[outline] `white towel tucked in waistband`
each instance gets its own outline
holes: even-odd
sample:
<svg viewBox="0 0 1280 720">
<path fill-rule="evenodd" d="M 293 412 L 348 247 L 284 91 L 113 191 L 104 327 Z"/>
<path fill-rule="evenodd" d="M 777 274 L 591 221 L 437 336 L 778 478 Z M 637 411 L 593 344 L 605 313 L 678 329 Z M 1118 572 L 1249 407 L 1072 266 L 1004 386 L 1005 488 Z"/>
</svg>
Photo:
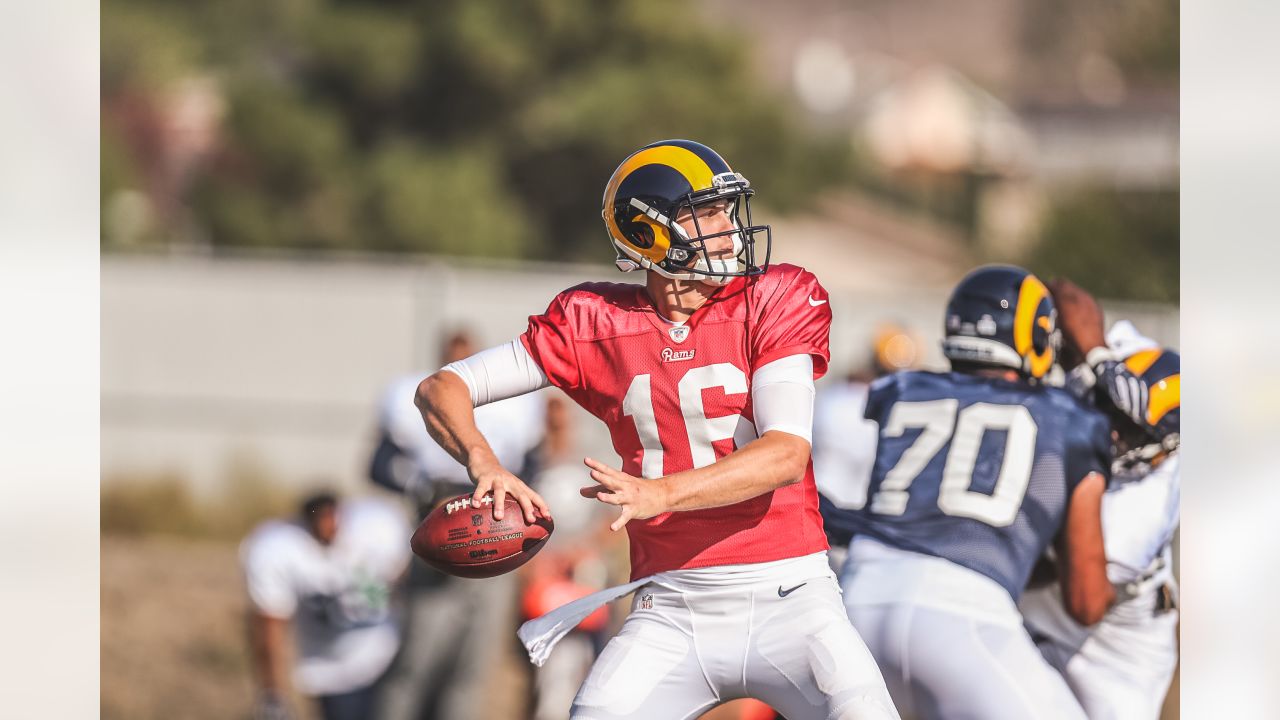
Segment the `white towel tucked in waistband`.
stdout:
<svg viewBox="0 0 1280 720">
<path fill-rule="evenodd" d="M 649 583 L 654 583 L 678 592 L 688 591 L 701 592 L 717 588 L 740 588 L 759 583 L 802 581 L 809 578 L 835 577 L 829 566 L 826 551 L 820 551 L 808 555 L 758 563 L 735 564 L 665 571 L 619 586 L 605 589 L 574 601 L 524 623 L 517 632 L 535 666 L 542 666 L 559 640 L 589 615 L 605 604 L 630 593 Z"/>
<path fill-rule="evenodd" d="M 640 587 L 650 582 L 654 576 L 650 576 L 623 585 L 605 589 L 566 604 L 521 625 L 517 634 L 526 648 L 531 661 L 537 666 L 541 667 L 559 640 L 598 608 L 618 598 L 633 592 Z"/>
</svg>

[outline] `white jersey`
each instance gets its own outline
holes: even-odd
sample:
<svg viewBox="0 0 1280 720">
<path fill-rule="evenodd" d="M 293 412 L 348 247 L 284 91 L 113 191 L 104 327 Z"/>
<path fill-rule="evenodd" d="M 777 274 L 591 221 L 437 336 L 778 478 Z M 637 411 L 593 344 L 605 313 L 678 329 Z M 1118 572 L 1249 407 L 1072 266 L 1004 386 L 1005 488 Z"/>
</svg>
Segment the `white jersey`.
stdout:
<svg viewBox="0 0 1280 720">
<path fill-rule="evenodd" d="M 1117 589 L 1117 602 L 1098 624 L 1089 628 L 1077 624 L 1064 609 L 1058 584 L 1027 591 L 1018 604 L 1029 629 L 1037 639 L 1044 658 L 1062 673 L 1092 720 L 1154 720 L 1158 717 L 1177 662 L 1177 610 L 1160 610 L 1162 592 L 1176 593 L 1170 544 L 1179 522 L 1179 484 L 1178 457 L 1170 457 L 1142 479 L 1112 484 L 1102 499 L 1102 514 L 1109 578 Z"/>
<path fill-rule="evenodd" d="M 1180 478 L 1178 457 L 1174 454 L 1142 479 L 1111 483 L 1102 499 L 1102 519 L 1108 577 L 1117 590 L 1116 603 L 1097 627 L 1086 628 L 1073 621 L 1062 607 L 1058 585 L 1038 591 L 1032 601 L 1019 603 L 1027 623 L 1034 633 L 1075 648 L 1102 625 L 1144 625 L 1153 613 L 1163 588 L 1174 589 L 1171 542 L 1179 523 Z"/>
<path fill-rule="evenodd" d="M 380 404 L 379 420 L 382 431 L 389 435 L 398 447 L 411 454 L 423 475 L 434 481 L 469 485 L 470 480 L 465 467 L 461 465 L 433 440 L 427 432 L 420 412 L 413 402 L 416 388 L 426 375 L 410 375 L 399 378 L 388 387 Z M 475 408 L 476 425 L 490 445 L 502 466 L 518 476 L 523 471 L 526 454 L 540 443 L 544 434 L 545 399 L 539 395 L 530 393 Z"/>
<path fill-rule="evenodd" d="M 411 532 L 400 506 L 370 497 L 340 503 L 337 535 L 330 547 L 323 546 L 300 525 L 279 521 L 264 522 L 242 543 L 240 552 L 250 604 L 257 611 L 273 617 L 293 619 L 298 650 L 293 683 L 305 695 L 341 694 L 370 685 L 385 671 L 398 650 L 399 633 L 389 609 L 390 586 L 406 570 L 410 557 L 408 538 Z"/>
<path fill-rule="evenodd" d="M 1163 581 L 1172 579 L 1170 544 L 1180 522 L 1180 486 L 1179 459 L 1175 454 L 1163 462 L 1142 479 L 1127 481 L 1113 481 L 1102 499 L 1102 521 L 1109 579 L 1118 586 L 1158 578 Z"/>
<path fill-rule="evenodd" d="M 818 395 L 815 403 L 812 454 L 816 484 L 819 491 L 840 508 L 857 509 L 864 506 L 878 443 L 878 424 L 864 418 L 869 386 L 860 382 L 843 382 L 823 389 Z"/>
</svg>

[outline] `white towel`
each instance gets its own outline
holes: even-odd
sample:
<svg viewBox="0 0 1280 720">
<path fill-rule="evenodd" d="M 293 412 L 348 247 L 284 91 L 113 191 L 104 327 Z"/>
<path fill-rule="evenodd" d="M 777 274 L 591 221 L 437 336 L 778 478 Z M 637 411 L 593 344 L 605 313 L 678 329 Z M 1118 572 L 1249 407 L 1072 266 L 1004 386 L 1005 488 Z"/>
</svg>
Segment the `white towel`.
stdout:
<svg viewBox="0 0 1280 720">
<path fill-rule="evenodd" d="M 653 580 L 651 576 L 623 585 L 605 589 L 566 604 L 521 625 L 517 634 L 526 648 L 531 661 L 537 666 L 541 667 L 559 640 L 598 608 L 618 598 L 631 593 Z"/>
<path fill-rule="evenodd" d="M 757 583 L 788 582 L 793 578 L 801 582 L 804 578 L 835 577 L 829 566 L 826 550 L 808 555 L 760 563 L 750 563 L 672 570 L 659 573 L 616 587 L 608 588 L 571 602 L 523 624 L 517 633 L 528 652 L 531 661 L 537 666 L 542 666 L 558 641 L 594 611 L 605 604 L 630 593 L 647 584 L 654 583 L 677 592 L 704 590 L 709 587 L 746 587 Z"/>
</svg>

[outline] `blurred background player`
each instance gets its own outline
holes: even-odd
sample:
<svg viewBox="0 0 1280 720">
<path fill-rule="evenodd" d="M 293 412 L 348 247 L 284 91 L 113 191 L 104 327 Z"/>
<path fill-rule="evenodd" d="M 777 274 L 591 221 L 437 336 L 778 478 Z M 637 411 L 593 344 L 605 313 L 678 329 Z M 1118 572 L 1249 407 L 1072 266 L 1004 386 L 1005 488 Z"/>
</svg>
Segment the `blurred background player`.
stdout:
<svg viewBox="0 0 1280 720">
<path fill-rule="evenodd" d="M 878 442 L 878 426 L 863 416 L 871 382 L 884 375 L 914 367 L 919 360 L 916 341 L 906 329 L 894 323 L 884 323 L 877 328 L 867 356 L 860 367 L 840 381 L 828 384 L 817 392 L 815 403 L 812 451 L 815 479 L 823 512 L 827 513 L 836 508 L 858 509 L 864 506 Z M 829 552 L 833 568 L 839 569 L 843 564 L 847 551 L 848 538 L 828 537 L 833 542 Z"/>
<path fill-rule="evenodd" d="M 1063 330 L 1076 366 L 1069 368 L 1081 393 L 1111 416 L 1114 454 L 1111 479 L 1101 504 L 1108 577 L 1116 589 L 1117 602 L 1097 625 L 1083 628 L 1063 609 L 1057 582 L 1028 589 L 1019 602 L 1028 627 L 1047 660 L 1062 673 L 1091 720 L 1151 720 L 1158 718 L 1177 664 L 1177 588 L 1173 573 L 1172 543 L 1179 524 L 1180 475 L 1178 457 L 1180 425 L 1180 356 L 1143 336 L 1127 320 L 1116 323 L 1103 340 L 1103 315 L 1095 300 L 1075 285 L 1062 281 L 1052 285 L 1063 319 Z M 1119 363 L 1142 387 L 1135 392 L 1130 382 L 1093 381 L 1117 376 L 1106 365 Z"/>
<path fill-rule="evenodd" d="M 545 500 L 502 466 L 472 421 L 475 406 L 554 385 L 607 424 L 623 470 L 587 458 L 592 482 L 581 494 L 620 508 L 612 528 L 629 530 L 632 581 L 525 624 L 520 634 L 536 663 L 542 663 L 558 638 L 605 602 L 635 590 L 632 613 L 601 655 L 575 699 L 571 718 L 691 718 L 731 698 L 751 696 L 764 700 L 791 718 L 897 718 L 877 668 L 842 611 L 835 578 L 828 566 L 809 457 L 814 379 L 826 370 L 831 314 L 828 295 L 812 274 L 793 265 L 768 265 L 768 227 L 751 224 L 750 184 L 714 151 L 694 141 L 655 142 L 627 156 L 606 184 L 602 213 L 622 271 L 646 269 L 645 284 L 587 283 L 560 293 L 520 338 L 447 367 L 420 384 L 417 400 L 429 432 L 471 473 L 477 501 L 492 489 L 495 515 L 501 515 L 508 493 L 519 502 L 527 522 L 551 513 Z M 755 243 L 761 233 L 767 238 L 763 254 Z"/>
<path fill-rule="evenodd" d="M 466 720 L 483 717 L 483 707 L 474 701 L 478 693 L 483 693 L 488 670 L 493 667 L 509 640 L 516 613 L 516 577 L 510 574 L 484 580 L 465 579 L 442 574 L 415 557 L 409 572 L 404 644 L 384 685 L 379 717 L 389 720 L 423 720 L 431 718 Z M 411 374 L 393 381 L 382 396 L 379 412 L 379 439 L 369 471 L 374 483 L 404 494 L 414 505 L 419 523 L 439 502 L 474 489 L 465 471 L 426 432 L 414 401 L 415 390 L 426 374 Z M 532 394 L 483 407 L 476 412 L 476 424 L 506 467 L 525 477 L 535 472 L 536 451 L 544 436 L 546 402 L 542 396 Z M 470 356 L 476 349 L 469 333 L 461 329 L 444 339 L 441 365 Z"/>
<path fill-rule="evenodd" d="M 1068 611 L 1085 625 L 1098 622 L 1112 598 L 1103 556 L 1099 505 L 1109 471 L 1109 428 L 1106 418 L 1062 390 L 1040 382 L 1053 366 L 1057 337 L 1053 299 L 1037 277 L 1015 266 L 985 266 L 973 271 L 958 284 L 946 307 L 944 354 L 952 361 L 951 373 L 902 372 L 874 382 L 865 415 L 878 423 L 880 438 L 866 506 L 860 510 L 836 510 L 826 518 L 835 530 L 854 535 L 842 579 L 849 616 L 877 659 L 895 700 L 906 715 L 922 718 L 1084 718 L 1083 712 L 1059 674 L 1046 663 L 1024 629 L 1015 603 L 1038 557 L 1054 541 L 1062 561 L 1063 590 Z"/>
<path fill-rule="evenodd" d="M 410 529 L 400 509 L 387 501 L 372 498 L 341 501 L 327 491 L 307 498 L 297 519 L 268 521 L 257 527 L 241 546 L 241 559 L 250 603 L 249 630 L 257 681 L 261 694 L 256 716 L 264 720 L 279 720 L 291 716 L 284 700 L 287 690 L 283 677 L 287 628 L 292 622 L 296 646 L 293 684 L 295 691 L 315 699 L 323 720 L 364 720 L 374 713 L 377 685 L 398 650 L 399 632 L 392 612 L 391 591 L 404 574 L 410 555 L 406 540 Z"/>
</svg>

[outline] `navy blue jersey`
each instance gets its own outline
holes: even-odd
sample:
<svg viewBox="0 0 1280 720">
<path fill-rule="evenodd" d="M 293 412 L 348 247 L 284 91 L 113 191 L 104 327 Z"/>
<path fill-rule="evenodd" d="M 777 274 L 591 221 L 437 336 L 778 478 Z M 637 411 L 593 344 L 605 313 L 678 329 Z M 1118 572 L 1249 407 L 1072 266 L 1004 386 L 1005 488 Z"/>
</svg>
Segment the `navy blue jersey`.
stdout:
<svg viewBox="0 0 1280 720">
<path fill-rule="evenodd" d="M 1063 524 L 1070 494 L 1091 471 L 1108 476 L 1110 463 L 1110 427 L 1105 417 L 1061 389 L 960 373 L 910 372 L 883 377 L 872 386 L 864 415 L 879 424 L 878 448 L 864 507 L 852 511 L 823 503 L 825 520 L 832 534 L 868 535 L 894 547 L 944 558 L 994 579 L 1017 600 L 1033 566 Z"/>
</svg>

